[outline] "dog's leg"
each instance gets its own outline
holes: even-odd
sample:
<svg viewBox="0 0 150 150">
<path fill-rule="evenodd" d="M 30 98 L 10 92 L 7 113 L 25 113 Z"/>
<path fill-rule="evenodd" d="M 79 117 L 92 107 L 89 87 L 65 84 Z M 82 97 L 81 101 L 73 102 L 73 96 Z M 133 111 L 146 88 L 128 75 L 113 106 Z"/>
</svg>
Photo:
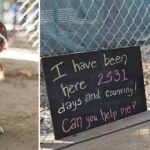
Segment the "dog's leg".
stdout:
<svg viewBox="0 0 150 150">
<path fill-rule="evenodd" d="M 3 65 L 0 64 L 0 81 L 4 80 L 5 76 L 4 78 L 4 69 Z"/>
</svg>

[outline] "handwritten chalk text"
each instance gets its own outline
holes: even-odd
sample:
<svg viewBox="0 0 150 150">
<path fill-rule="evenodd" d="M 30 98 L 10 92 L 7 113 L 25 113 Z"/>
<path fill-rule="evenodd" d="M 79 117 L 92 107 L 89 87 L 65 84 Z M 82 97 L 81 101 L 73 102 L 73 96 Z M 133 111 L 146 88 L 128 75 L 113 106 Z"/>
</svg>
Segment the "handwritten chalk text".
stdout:
<svg viewBox="0 0 150 150">
<path fill-rule="evenodd" d="M 62 131 L 64 132 L 68 132 L 75 129 L 80 128 L 81 130 L 83 125 L 82 121 L 82 117 L 79 117 L 71 119 L 71 121 L 68 119 L 64 119 L 62 122 Z"/>
<path fill-rule="evenodd" d="M 87 63 L 82 61 L 83 62 L 76 63 L 72 58 L 72 62 L 73 66 L 75 72 L 80 72 L 80 71 L 92 69 L 97 67 L 96 61 L 88 61 Z"/>
<path fill-rule="evenodd" d="M 103 84 L 107 84 L 113 82 L 111 81 L 116 82 L 122 81 L 120 82 L 126 81 L 129 79 L 126 77 L 126 73 L 125 69 L 120 70 L 120 71 L 116 69 L 117 70 L 112 71 L 108 71 L 106 74 L 100 73 L 98 77 L 98 86 L 102 85 Z"/>
<path fill-rule="evenodd" d="M 125 95 L 129 97 L 131 97 L 132 96 L 135 91 L 136 93 L 136 82 L 134 86 L 135 87 L 130 87 L 122 88 L 111 90 L 106 90 L 105 94 L 106 98 L 120 95 Z"/>
<path fill-rule="evenodd" d="M 100 114 L 103 121 L 106 122 L 109 120 L 116 120 L 117 112 L 116 110 L 113 111 L 111 107 L 108 112 L 107 110 L 107 112 L 102 110 L 101 108 L 100 110 Z"/>
<path fill-rule="evenodd" d="M 65 85 L 61 84 L 61 88 L 63 92 L 64 96 L 68 97 L 69 98 L 71 97 L 69 96 L 77 91 L 82 90 L 83 90 L 87 87 L 85 81 L 79 81 L 81 82 L 77 82 L 74 84 Z"/>
<path fill-rule="evenodd" d="M 107 66 L 111 65 L 111 66 L 122 63 L 122 64 L 126 65 L 127 63 L 127 59 L 128 59 L 126 54 L 120 55 L 122 56 L 118 56 L 112 57 L 111 55 L 110 59 L 107 55 L 106 57 L 106 54 L 103 54 L 104 60 L 104 65 Z"/>
<path fill-rule="evenodd" d="M 60 67 L 59 69 L 60 65 L 61 65 L 65 62 L 61 62 L 57 64 L 50 69 L 52 72 L 55 68 L 56 69 L 57 75 L 57 76 L 54 80 L 53 78 L 53 82 L 54 82 L 59 79 L 63 77 L 67 76 L 67 74 L 61 74 L 60 71 Z"/>
<path fill-rule="evenodd" d="M 62 102 L 61 107 L 59 107 L 58 112 L 58 114 L 62 114 L 67 110 L 76 111 L 77 108 L 82 105 L 82 101 L 79 97 L 77 100 L 73 101 L 68 101 L 65 103 L 66 102 Z"/>
<path fill-rule="evenodd" d="M 95 100 L 97 100 L 101 99 L 100 94 L 100 90 L 98 89 L 97 88 L 96 92 L 91 93 L 87 93 L 85 96 L 85 103 Z"/>
</svg>

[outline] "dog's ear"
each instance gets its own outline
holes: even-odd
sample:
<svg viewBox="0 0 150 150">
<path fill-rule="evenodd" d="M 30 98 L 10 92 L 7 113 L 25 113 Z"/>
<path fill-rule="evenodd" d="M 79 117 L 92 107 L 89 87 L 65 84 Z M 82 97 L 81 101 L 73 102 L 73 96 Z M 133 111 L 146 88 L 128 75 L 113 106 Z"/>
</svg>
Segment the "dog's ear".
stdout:
<svg viewBox="0 0 150 150">
<path fill-rule="evenodd" d="M 0 32 L 8 41 L 8 35 L 7 30 L 3 23 L 1 21 L 0 24 Z"/>
</svg>

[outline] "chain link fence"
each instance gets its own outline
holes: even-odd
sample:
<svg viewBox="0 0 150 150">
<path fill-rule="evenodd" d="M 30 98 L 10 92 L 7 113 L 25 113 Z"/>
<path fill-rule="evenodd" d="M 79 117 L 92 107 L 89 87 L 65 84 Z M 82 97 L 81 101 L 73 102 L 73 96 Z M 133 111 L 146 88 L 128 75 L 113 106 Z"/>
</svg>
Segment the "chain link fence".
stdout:
<svg viewBox="0 0 150 150">
<path fill-rule="evenodd" d="M 41 0 L 41 55 L 56 55 L 70 53 L 85 51 L 98 50 L 105 49 L 116 48 L 149 44 L 150 42 L 150 23 L 149 25 L 150 17 L 150 4 L 149 0 L 106 0 L 68 0 L 59 1 L 51 0 Z"/>
<path fill-rule="evenodd" d="M 23 4 L 22 2 L 22 4 L 19 8 L 19 12 L 22 12 L 21 19 L 19 21 L 22 23 L 21 26 L 22 29 L 25 30 L 25 36 L 26 36 L 30 37 L 28 38 L 28 42 L 32 43 L 31 47 L 34 49 L 38 49 L 38 46 L 39 42 L 38 44 L 39 39 L 38 37 L 39 33 L 38 29 L 39 23 L 39 5 L 38 0 L 26 0 L 26 2 L 25 0 Z"/>
<path fill-rule="evenodd" d="M 83 52 L 95 50 L 102 50 L 136 46 L 141 46 L 142 57 L 144 61 L 149 62 L 150 60 L 150 0 L 68 0 L 59 1 L 53 0 L 41 0 L 41 6 L 40 10 L 41 14 L 41 18 L 40 22 L 41 26 L 41 57 L 50 56 L 73 53 L 79 52 Z M 46 90 L 44 81 L 43 76 L 43 72 L 41 68 L 41 135 L 44 135 L 46 138 L 47 133 L 52 132 L 51 119 L 49 114 Z M 145 82 L 149 82 L 150 78 L 150 68 L 148 65 L 144 65 L 144 70 L 146 74 Z M 146 94 L 150 100 L 150 83 L 148 83 L 146 87 Z M 41 138 L 41 144 L 44 140 L 44 138 Z"/>
</svg>

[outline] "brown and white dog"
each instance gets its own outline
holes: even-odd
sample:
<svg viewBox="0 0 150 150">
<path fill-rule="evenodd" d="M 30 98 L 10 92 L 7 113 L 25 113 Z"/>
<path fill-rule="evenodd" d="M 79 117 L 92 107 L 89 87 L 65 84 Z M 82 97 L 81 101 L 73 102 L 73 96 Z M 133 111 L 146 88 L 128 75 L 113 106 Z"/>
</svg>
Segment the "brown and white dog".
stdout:
<svg viewBox="0 0 150 150">
<path fill-rule="evenodd" d="M 8 36 L 6 28 L 3 23 L 0 22 L 0 52 L 1 52 L 6 49 L 7 49 L 8 45 Z M 4 68 L 2 64 L 0 64 L 0 81 L 4 79 Z M 4 132 L 1 126 L 0 127 L 0 135 L 1 133 L 4 134 Z"/>
<path fill-rule="evenodd" d="M 8 36 L 6 28 L 3 23 L 0 22 L 0 52 L 1 52 L 6 49 L 8 48 Z M 0 81 L 4 79 L 4 68 L 2 64 L 0 64 Z"/>
</svg>

